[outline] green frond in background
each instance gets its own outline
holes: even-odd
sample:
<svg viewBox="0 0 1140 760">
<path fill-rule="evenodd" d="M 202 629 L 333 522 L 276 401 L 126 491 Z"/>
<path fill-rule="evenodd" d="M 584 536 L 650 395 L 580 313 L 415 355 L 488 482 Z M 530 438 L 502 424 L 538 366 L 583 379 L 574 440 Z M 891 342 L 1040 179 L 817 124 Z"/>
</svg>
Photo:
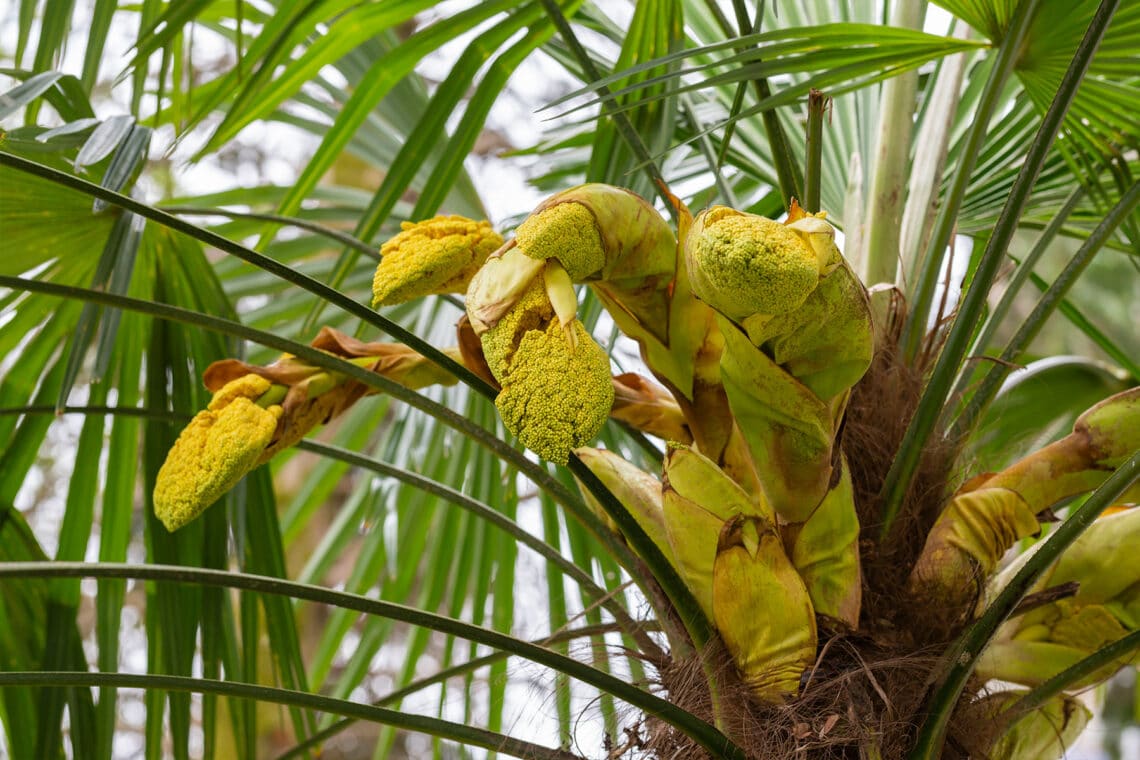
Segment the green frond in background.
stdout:
<svg viewBox="0 0 1140 760">
<path fill-rule="evenodd" d="M 1135 523 L 1136 446 L 1101 459 L 1073 448 L 1072 430 L 1105 430 L 1140 381 L 1135 305 L 1140 295 L 1140 4 L 1115 0 L 946 0 L 747 2 L 741 0 L 223 1 L 22 0 L 0 10 L 0 701 L 0 753 L 16 757 L 673 757 L 878 757 L 1054 757 L 1086 724 L 1072 688 L 1135 662 L 1136 588 L 1107 591 L 1079 559 Z M 282 410 L 276 434 L 295 440 L 173 533 L 155 517 L 152 493 L 178 432 L 210 402 L 219 367 L 271 374 L 273 391 L 248 402 Z M 490 220 L 518 277 L 370 309 L 383 242 L 438 214 Z M 765 289 L 725 294 L 714 254 L 748 248 L 733 235 L 711 242 L 731 210 L 766 217 L 814 253 L 807 294 L 779 314 L 735 307 Z M 564 232 L 609 263 L 583 271 L 534 243 L 557 204 L 583 205 Z M 469 308 L 512 309 L 524 284 L 536 288 L 510 336 L 482 340 Z M 596 349 L 596 371 L 550 379 L 515 370 L 536 355 L 559 356 Z M 1018 473 L 1063 459 L 1082 473 L 1033 490 Z M 1029 691 L 980 684 L 997 651 Z M 579 453 L 536 447 L 561 467 L 522 449 L 550 433 L 553 418 Z M 375 344 L 405 345 L 418 370 L 377 364 Z M 584 425 L 587 373 L 612 410 Z M 1118 753 L 1121 723 L 1096 692 L 1082 700 L 1116 726 L 1104 749 Z M 784 629 L 739 611 L 781 599 Z M 1114 706 L 1140 697 L 1124 680 L 1109 682 Z M 946 584 L 976 596 L 923 598 Z M 818 152 L 807 148 L 808 121 L 821 132 Z"/>
</svg>

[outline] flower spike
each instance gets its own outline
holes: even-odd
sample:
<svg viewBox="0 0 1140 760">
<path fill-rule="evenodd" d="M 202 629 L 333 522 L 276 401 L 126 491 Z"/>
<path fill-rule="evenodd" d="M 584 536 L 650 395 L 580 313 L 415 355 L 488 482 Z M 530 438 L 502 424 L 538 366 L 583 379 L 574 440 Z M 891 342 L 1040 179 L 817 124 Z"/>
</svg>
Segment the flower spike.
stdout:
<svg viewBox="0 0 1140 760">
<path fill-rule="evenodd" d="M 797 524 L 807 522 L 825 497 L 833 478 L 835 440 L 850 390 L 869 367 L 874 345 L 867 293 L 834 244 L 834 232 L 822 214 L 809 215 L 793 203 L 786 224 L 716 205 L 697 216 L 684 239 L 685 261 L 694 294 L 714 309 L 725 346 L 720 359 L 720 377 L 732 412 L 753 461 L 763 490 L 783 521 Z"/>
<path fill-rule="evenodd" d="M 381 247 L 381 261 L 377 268 L 373 283 L 373 306 L 397 304 L 432 294 L 465 292 L 472 277 L 491 253 L 503 244 L 502 238 L 486 220 L 478 222 L 459 216 L 438 216 L 422 222 L 404 222 L 401 226 L 402 231 Z"/>
<path fill-rule="evenodd" d="M 153 498 L 156 515 L 171 532 L 183 527 L 234 486 L 243 476 L 257 465 L 262 454 L 273 438 L 283 411 L 280 405 L 260 406 L 257 401 L 271 390 L 272 384 L 266 379 L 253 375 L 245 375 L 230 382 L 216 393 L 206 410 L 199 413 L 181 433 L 158 473 Z"/>
<path fill-rule="evenodd" d="M 764 217 L 745 213 L 721 206 L 715 206 L 696 216 L 685 246 L 685 254 L 694 294 L 737 323 L 756 314 L 774 315 L 786 313 L 800 307 L 818 284 L 821 268 L 816 251 L 788 226 Z"/>
<path fill-rule="evenodd" d="M 598 433 L 609 415 L 614 399 L 608 354 L 596 343 L 577 319 L 563 325 L 549 296 L 543 279 L 537 278 L 496 324 L 481 334 L 483 353 L 489 368 L 502 389 L 495 402 L 506 427 L 525 446 L 549 461 L 566 464 L 571 449 L 588 444 Z"/>
<path fill-rule="evenodd" d="M 199 412 L 182 432 L 159 471 L 153 495 L 155 513 L 169 530 L 176 531 L 200 515 L 249 472 L 281 451 L 296 444 L 315 427 L 326 423 L 375 390 L 364 384 L 288 355 L 268 366 L 253 366 L 232 358 L 213 363 L 204 374 L 205 386 L 215 393 L 206 410 Z M 454 385 L 456 378 L 402 344 L 364 343 L 325 326 L 311 345 L 413 389 L 435 384 Z M 447 351 L 458 359 L 458 350 Z"/>
</svg>

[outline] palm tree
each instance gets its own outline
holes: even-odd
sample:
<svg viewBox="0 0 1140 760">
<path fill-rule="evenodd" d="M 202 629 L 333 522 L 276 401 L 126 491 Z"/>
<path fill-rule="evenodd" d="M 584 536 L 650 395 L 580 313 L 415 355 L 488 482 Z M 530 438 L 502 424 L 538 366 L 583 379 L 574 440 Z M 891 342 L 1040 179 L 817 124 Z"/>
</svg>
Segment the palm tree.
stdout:
<svg viewBox="0 0 1140 760">
<path fill-rule="evenodd" d="M 482 750 L 523 757 L 1057 757 L 1090 716 L 1073 695 L 1130 662 L 1138 646 L 1136 403 L 1140 6 L 1118 0 L 939 0 L 946 33 L 921 31 L 935 8 L 922 1 L 719 4 L 713 0 L 24 3 L 4 27 L 8 81 L 0 100 L 0 743 L 13 757 L 310 757 L 323 747 L 370 756 L 465 756 Z M 527 118 L 534 138 L 513 150 L 539 195 L 557 193 L 531 214 L 477 224 L 488 216 L 469 159 L 521 67 L 540 65 L 569 83 Z M 717 227 L 811 253 L 801 296 L 779 307 L 738 304 L 717 263 Z M 370 291 L 382 248 L 388 265 L 416 259 L 415 236 L 466 240 L 475 261 L 455 283 L 380 274 L 432 293 L 399 303 Z M 523 325 L 520 303 L 548 296 L 503 286 L 506 264 L 543 272 L 550 300 L 538 330 Z M 597 233 L 596 253 L 624 272 L 575 267 L 545 246 Z M 563 357 L 569 370 L 539 391 L 513 373 L 520 356 Z M 265 169 L 216 192 L 180 184 L 185 166 L 201 172 Z M 554 449 L 534 426 L 605 406 Z M 243 460 L 190 433 L 213 426 L 235 432 Z M 823 453 L 787 466 L 790 430 Z M 558 412 L 527 410 L 516 394 L 562 399 Z M 296 174 L 280 177 L 273 152 L 304 155 Z M 228 473 L 188 497 L 194 472 Z M 571 279 L 581 283 L 579 305 L 564 300 Z"/>
</svg>

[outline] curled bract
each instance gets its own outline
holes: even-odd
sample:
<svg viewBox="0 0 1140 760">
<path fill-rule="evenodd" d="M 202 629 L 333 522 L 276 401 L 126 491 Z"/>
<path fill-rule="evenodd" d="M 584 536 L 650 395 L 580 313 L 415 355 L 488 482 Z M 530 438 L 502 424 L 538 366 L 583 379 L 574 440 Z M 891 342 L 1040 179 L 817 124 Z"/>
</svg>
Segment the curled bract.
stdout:
<svg viewBox="0 0 1140 760">
<path fill-rule="evenodd" d="M 466 297 L 466 311 L 472 329 L 479 337 L 494 328 L 514 310 L 517 304 L 530 293 L 537 280 L 545 280 L 546 262 L 528 257 L 511 242 L 500 251 L 491 256 L 471 280 Z M 531 294 L 532 297 L 545 298 L 546 305 L 553 305 L 550 297 Z"/>
<path fill-rule="evenodd" d="M 1140 564 L 1135 561 L 1136 548 L 1140 541 L 1140 507 L 1118 511 L 1098 519 L 1075 541 L 1032 587 L 1031 594 L 1076 582 L 1076 594 L 1034 608 L 1007 621 L 981 655 L 977 671 L 981 676 L 1033 686 L 1040 684 L 1108 645 L 1140 629 Z M 1133 650 L 1069 686 L 1071 690 L 1083 688 L 1107 678 L 1124 665 L 1137 662 L 1137 654 Z M 1012 563 L 991 584 L 990 594 L 997 594 L 1024 565 L 1042 544 L 1040 543 Z"/>
<path fill-rule="evenodd" d="M 817 650 L 817 631 L 814 611 L 802 579 L 788 560 L 780 536 L 772 524 L 762 519 L 738 514 L 725 523 L 718 538 L 712 575 L 713 620 L 744 681 L 756 696 L 766 702 L 778 704 L 798 695 L 802 675 L 815 659 Z"/>
<path fill-rule="evenodd" d="M 669 560 L 675 565 L 669 545 L 662 503 L 662 486 L 659 480 L 615 452 L 591 447 L 579 447 L 574 452 L 625 508 L 638 525 Z M 581 491 L 584 500 L 594 513 L 613 531 L 621 536 L 621 530 L 589 490 L 582 486 Z"/>
<path fill-rule="evenodd" d="M 789 557 L 807 588 L 815 612 L 854 630 L 858 627 L 862 598 L 862 582 L 859 540 L 860 528 L 850 471 L 845 457 L 841 457 L 841 469 L 839 477 L 810 518 L 800 526 L 786 526 L 785 540 L 789 539 Z"/>
<path fill-rule="evenodd" d="M 671 444 L 666 454 L 662 484 L 662 510 L 670 557 L 707 617 L 712 620 L 747 685 L 759 700 L 779 704 L 798 692 L 801 675 L 815 657 L 817 636 L 815 616 L 808 589 L 787 555 L 770 504 L 747 493 L 711 460 L 689 446 Z"/>
<path fill-rule="evenodd" d="M 461 216 L 439 216 L 420 222 L 403 222 L 400 233 L 381 246 L 381 259 L 373 280 L 373 306 L 396 304 L 431 294 L 464 292 L 473 276 L 490 254 L 502 245 L 503 240 L 487 221 L 474 221 Z"/>
<path fill-rule="evenodd" d="M 924 548 L 912 571 L 909 583 L 912 591 L 961 603 L 968 602 L 980 593 L 983 581 L 997 566 L 1004 553 L 1018 540 L 1034 534 L 1040 529 L 1033 511 L 1019 493 L 1006 488 L 985 487 L 957 494 L 943 511 L 928 534 Z"/>
<path fill-rule="evenodd" d="M 911 589 L 950 598 L 977 594 L 982 580 L 996 568 L 1001 557 L 1018 541 L 1039 531 L 1036 515 L 1062 500 L 1096 488 L 1140 443 L 1140 388 L 1134 388 L 1101 401 L 1078 418 L 1071 434 L 1027 456 L 954 497 L 933 526 L 910 578 Z"/>
<path fill-rule="evenodd" d="M 1092 717 L 1092 713 L 1079 699 L 1062 694 L 1049 699 L 1039 707 L 1026 713 L 1017 710 L 1018 703 L 1029 692 L 1021 691 L 1003 691 L 988 695 L 978 702 L 977 709 L 988 713 L 988 717 L 1003 726 L 1002 732 L 990 740 L 990 746 L 977 748 L 977 754 L 993 760 L 1022 760 L 1028 758 L 1039 760 L 1055 760 L 1064 756 L 1066 749 L 1071 748 Z"/>
<path fill-rule="evenodd" d="M 273 438 L 283 411 L 280 405 L 260 406 L 255 402 L 272 388 L 270 381 L 255 375 L 245 375 L 230 382 L 217 392 L 206 409 L 198 413 L 180 435 L 158 473 L 153 498 L 156 515 L 171 532 L 194 519 L 231 488 L 254 467 Z"/>
<path fill-rule="evenodd" d="M 630 372 L 613 377 L 615 396 L 611 417 L 649 434 L 665 440 L 686 444 L 692 443 L 693 435 L 688 423 L 674 396 L 667 390 L 636 373 Z"/>
</svg>

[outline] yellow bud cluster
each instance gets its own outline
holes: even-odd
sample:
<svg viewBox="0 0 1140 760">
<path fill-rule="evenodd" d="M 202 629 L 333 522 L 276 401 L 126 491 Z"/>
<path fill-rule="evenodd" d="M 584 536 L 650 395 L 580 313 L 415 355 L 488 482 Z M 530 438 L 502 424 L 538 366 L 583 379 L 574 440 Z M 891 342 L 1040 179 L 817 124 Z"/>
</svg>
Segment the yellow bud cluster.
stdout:
<svg viewBox="0 0 1140 760">
<path fill-rule="evenodd" d="M 686 249 L 695 294 L 729 318 L 738 321 L 757 314 L 773 315 L 786 313 L 801 306 L 817 285 L 820 274 L 819 257 L 801 236 L 784 224 L 762 217 L 743 213 L 723 207 L 714 207 L 698 217 Z"/>
<path fill-rule="evenodd" d="M 475 221 L 459 216 L 438 216 L 427 221 L 403 223 L 401 232 L 381 247 L 382 259 L 376 271 L 373 283 L 373 306 L 397 304 L 431 294 L 464 292 L 473 276 L 490 254 L 502 245 L 503 239 L 487 221 Z"/>
<path fill-rule="evenodd" d="M 608 417 L 614 398 L 608 354 L 591 337 L 579 321 L 570 324 L 574 337 L 568 340 L 560 321 L 555 316 L 545 328 L 526 331 L 518 342 L 509 363 L 508 371 L 502 377 L 502 390 L 495 402 L 505 425 L 527 448 L 549 461 L 565 465 L 572 449 L 589 443 L 598 433 Z"/>
<path fill-rule="evenodd" d="M 187 524 L 230 489 L 255 465 L 272 439 L 283 410 L 278 404 L 263 408 L 254 401 L 270 389 L 271 382 L 252 373 L 233 380 L 216 393 L 206 410 L 199 413 L 181 433 L 158 474 L 153 497 L 156 515 L 171 532 Z"/>
<path fill-rule="evenodd" d="M 606 256 L 594 216 L 585 206 L 574 201 L 553 205 L 527 218 L 516 230 L 516 246 L 529 257 L 541 260 L 555 259 L 561 263 L 573 281 L 583 281 L 602 269 L 606 262 Z"/>
</svg>

